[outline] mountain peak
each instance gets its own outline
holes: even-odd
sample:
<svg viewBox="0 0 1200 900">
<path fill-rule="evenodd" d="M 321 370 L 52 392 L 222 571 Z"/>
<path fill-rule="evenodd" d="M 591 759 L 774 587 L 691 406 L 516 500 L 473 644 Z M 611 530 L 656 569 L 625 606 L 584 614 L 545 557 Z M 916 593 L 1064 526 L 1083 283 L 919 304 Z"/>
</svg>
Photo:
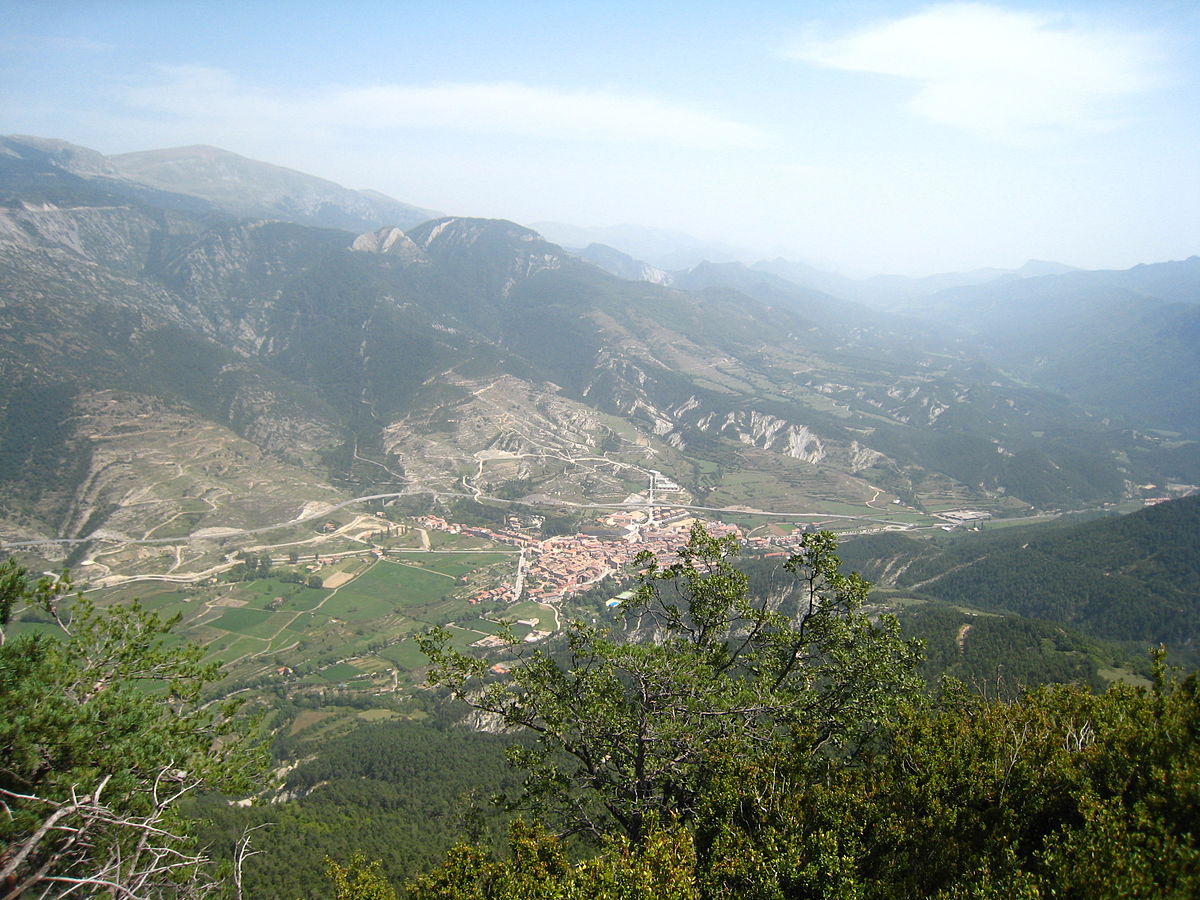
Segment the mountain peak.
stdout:
<svg viewBox="0 0 1200 900">
<path fill-rule="evenodd" d="M 352 190 L 326 179 L 250 158 L 210 145 L 192 145 L 116 155 L 106 159 L 123 178 L 161 190 L 202 198 L 235 215 L 275 219 L 358 232 L 391 225 L 406 228 L 433 217 L 436 213 L 405 204 L 375 192 L 367 193 Z"/>
<path fill-rule="evenodd" d="M 248 158 L 216 146 L 204 144 L 189 145 L 128 153 L 115 155 L 113 159 L 138 158 L 172 159 L 185 158 L 219 158 L 223 157 L 240 159 L 254 162 Z"/>
<path fill-rule="evenodd" d="M 1066 273 L 1076 271 L 1074 267 L 1054 261 L 1034 259 L 1029 259 L 1020 267 L 1011 273 L 1019 277 L 1039 277 L 1045 275 Z"/>
<path fill-rule="evenodd" d="M 498 245 L 529 243 L 539 243 L 558 251 L 558 247 L 547 242 L 535 231 L 507 220 L 465 217 L 445 217 L 426 222 L 411 230 L 408 235 L 418 246 L 425 250 L 442 251 L 467 248 L 479 245 Z"/>
<path fill-rule="evenodd" d="M 592 243 L 578 252 L 581 258 L 618 277 L 629 280 L 642 281 L 666 285 L 672 283 L 670 274 L 633 257 L 611 246 L 599 243 Z"/>
<path fill-rule="evenodd" d="M 356 238 L 351 249 L 355 251 L 376 253 L 397 258 L 406 263 L 416 263 L 429 264 L 429 257 L 400 228 L 393 226 L 386 226 L 376 231 L 363 234 Z"/>
<path fill-rule="evenodd" d="M 546 241 L 535 231 L 507 220 L 463 217 L 447 217 L 426 222 L 408 231 L 408 237 L 438 263 L 456 266 L 467 260 L 481 295 L 496 299 L 508 296 L 513 287 L 543 271 L 560 269 L 574 260 L 557 245 Z"/>
<path fill-rule="evenodd" d="M 0 154 L 21 159 L 40 157 L 57 167 L 76 175 L 85 176 L 97 175 L 110 176 L 116 174 L 107 158 L 98 152 L 60 139 L 23 135 L 0 136 Z"/>
</svg>

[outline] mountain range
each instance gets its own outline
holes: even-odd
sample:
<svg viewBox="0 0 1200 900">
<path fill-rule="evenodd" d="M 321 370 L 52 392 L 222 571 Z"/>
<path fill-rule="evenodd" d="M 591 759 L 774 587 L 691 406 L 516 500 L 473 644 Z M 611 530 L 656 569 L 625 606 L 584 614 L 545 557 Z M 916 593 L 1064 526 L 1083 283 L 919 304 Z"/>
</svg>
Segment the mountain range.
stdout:
<svg viewBox="0 0 1200 900">
<path fill-rule="evenodd" d="M 1200 479 L 1195 381 L 1196 260 L 1116 273 L 1054 272 L 951 288 L 892 309 L 789 279 L 783 269 L 708 262 L 668 274 L 652 265 L 611 274 L 621 255 L 594 248 L 572 253 L 533 230 L 508 221 L 443 216 L 210 147 L 107 156 L 59 141 L 11 136 L 0 140 L 0 537 L 135 537 L 282 521 L 316 498 L 332 500 L 383 488 L 425 496 L 522 496 L 554 503 L 619 503 L 653 471 L 668 474 L 697 505 L 783 512 L 802 510 L 914 522 L 948 508 L 977 505 L 999 515 L 1098 505 L 1150 493 L 1183 492 Z"/>
</svg>

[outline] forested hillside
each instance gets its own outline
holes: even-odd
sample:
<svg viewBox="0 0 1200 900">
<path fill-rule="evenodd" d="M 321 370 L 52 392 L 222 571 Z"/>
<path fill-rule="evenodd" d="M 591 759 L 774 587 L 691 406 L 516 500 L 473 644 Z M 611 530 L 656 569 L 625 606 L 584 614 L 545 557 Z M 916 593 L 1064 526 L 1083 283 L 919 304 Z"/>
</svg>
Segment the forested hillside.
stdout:
<svg viewBox="0 0 1200 900">
<path fill-rule="evenodd" d="M 516 791 L 521 776 L 506 763 L 505 749 L 514 739 L 445 724 L 400 721 L 366 725 L 338 738 L 276 743 L 276 752 L 299 751 L 301 762 L 284 776 L 272 802 L 249 808 L 232 807 L 218 795 L 194 802 L 187 812 L 202 821 L 197 833 L 218 859 L 232 859 L 237 838 L 248 827 L 265 826 L 255 833 L 254 845 L 264 852 L 246 867 L 245 886 L 250 897 L 326 898 L 331 893 L 324 877 L 326 856 L 345 861 L 357 850 L 383 862 L 385 871 L 394 875 L 420 872 L 437 862 L 463 834 L 494 841 L 502 837 L 508 817 L 490 803 L 495 794 Z"/>
<path fill-rule="evenodd" d="M 1063 523 L 969 534 L 927 542 L 896 535 L 863 538 L 846 544 L 846 560 L 883 588 L 932 597 L 944 602 L 1021 615 L 1064 624 L 1081 632 L 1110 640 L 1166 645 L 1181 658 L 1194 659 L 1200 625 L 1200 496 L 1192 496 L 1128 514 L 1079 523 Z"/>
<path fill-rule="evenodd" d="M 1134 267 L 1124 271 L 1077 271 L 1026 278 L 999 279 L 983 284 L 949 289 L 912 302 L 905 311 L 958 332 L 990 362 L 1042 388 L 1063 394 L 1103 415 L 1116 415 L 1147 428 L 1163 428 L 1193 436 L 1200 427 L 1200 408 L 1194 400 L 1200 390 L 1197 337 L 1200 333 L 1200 256 L 1187 259 Z"/>
</svg>

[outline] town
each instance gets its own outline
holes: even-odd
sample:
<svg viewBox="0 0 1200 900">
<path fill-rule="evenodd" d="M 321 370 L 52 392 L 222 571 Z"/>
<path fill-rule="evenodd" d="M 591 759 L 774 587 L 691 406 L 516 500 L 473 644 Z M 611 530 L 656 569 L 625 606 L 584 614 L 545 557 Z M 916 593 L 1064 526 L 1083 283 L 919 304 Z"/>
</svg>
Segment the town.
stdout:
<svg viewBox="0 0 1200 900">
<path fill-rule="evenodd" d="M 668 565 L 697 519 L 686 509 L 651 507 L 645 509 L 624 510 L 601 516 L 597 521 L 603 530 L 542 539 L 529 533 L 537 526 L 510 515 L 505 529 L 460 525 L 435 515 L 418 516 L 415 521 L 422 528 L 472 536 L 517 547 L 521 552 L 514 578 L 478 592 L 469 599 L 472 604 L 515 602 L 522 599 L 555 605 L 607 578 L 626 572 L 638 554 L 648 550 Z M 788 533 L 772 526 L 767 537 L 747 536 L 738 525 L 709 520 L 704 525 L 711 535 L 734 535 L 744 547 L 754 553 L 782 556 L 798 547 L 803 528 Z"/>
</svg>

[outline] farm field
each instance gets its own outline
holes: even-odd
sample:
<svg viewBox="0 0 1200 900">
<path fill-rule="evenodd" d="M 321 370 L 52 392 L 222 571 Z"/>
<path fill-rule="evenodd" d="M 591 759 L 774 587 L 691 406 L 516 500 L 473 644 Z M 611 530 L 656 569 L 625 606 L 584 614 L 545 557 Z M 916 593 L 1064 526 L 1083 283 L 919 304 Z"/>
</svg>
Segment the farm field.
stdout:
<svg viewBox="0 0 1200 900">
<path fill-rule="evenodd" d="M 441 553 L 434 552 L 417 556 L 405 557 L 402 561 L 424 567 L 455 578 L 464 576 L 483 567 L 499 563 L 507 563 L 512 564 L 516 554 L 512 552 L 477 552 Z"/>
<path fill-rule="evenodd" d="M 477 539 L 439 534 L 433 544 L 446 549 L 400 553 L 391 558 L 355 557 L 321 565 L 316 576 L 303 564 L 272 571 L 271 576 L 244 581 L 186 584 L 147 580 L 88 591 L 87 596 L 99 606 L 136 601 L 164 618 L 180 617 L 168 641 L 191 641 L 205 646 L 206 660 L 223 664 L 226 676 L 217 688 L 230 691 L 241 686 L 281 683 L 314 688 L 333 686 L 340 690 L 404 689 L 425 660 L 412 637 L 430 627 L 458 620 L 478 619 L 475 629 L 460 632 L 464 646 L 498 627 L 479 618 L 499 615 L 499 610 L 484 612 L 466 599 L 478 583 L 515 570 L 516 552 Z M 52 629 L 32 609 L 14 621 L 14 632 Z M 519 626 L 522 637 L 530 629 Z"/>
</svg>

